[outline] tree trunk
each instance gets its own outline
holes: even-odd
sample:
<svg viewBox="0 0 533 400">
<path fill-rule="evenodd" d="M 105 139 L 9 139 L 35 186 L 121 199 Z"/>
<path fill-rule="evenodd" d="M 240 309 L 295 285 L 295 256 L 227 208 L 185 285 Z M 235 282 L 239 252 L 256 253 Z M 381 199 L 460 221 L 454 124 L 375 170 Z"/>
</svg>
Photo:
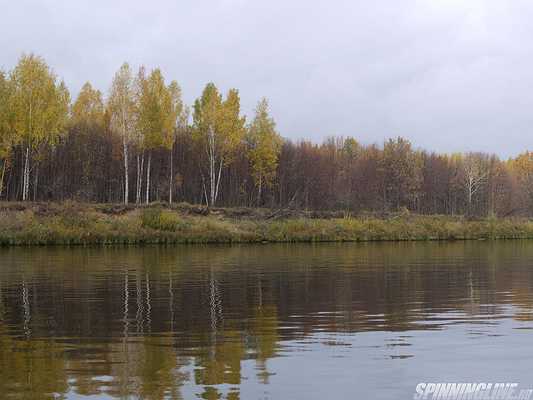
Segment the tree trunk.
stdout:
<svg viewBox="0 0 533 400">
<path fill-rule="evenodd" d="M 23 176 L 23 187 L 22 200 L 25 201 L 28 199 L 29 183 L 29 147 L 26 147 L 26 151 L 24 163 Z"/>
<path fill-rule="evenodd" d="M 26 182 L 26 199 L 29 200 L 29 193 L 30 185 L 31 171 L 29 155 L 28 154 L 28 159 L 27 170 L 26 175 L 27 173 Z"/>
<path fill-rule="evenodd" d="M 141 156 L 137 155 L 137 177 L 136 198 L 136 204 L 140 204 L 142 200 L 141 196 L 142 190 L 142 183 L 144 168 L 144 150 Z"/>
<path fill-rule="evenodd" d="M 2 172 L 0 176 L 0 199 L 1 199 L 3 192 L 4 186 L 4 182 L 5 174 L 7 166 L 8 161 L 6 158 L 3 163 Z"/>
<path fill-rule="evenodd" d="M 468 205 L 467 214 L 470 215 L 472 214 L 472 206 L 473 188 L 473 182 L 472 178 L 469 178 L 468 185 Z"/>
<path fill-rule="evenodd" d="M 223 164 L 223 160 L 221 156 L 219 167 L 218 174 L 218 175 L 216 178 L 216 185 L 214 197 L 213 202 L 212 200 L 213 206 L 216 201 L 218 196 L 221 178 L 221 173 Z"/>
<path fill-rule="evenodd" d="M 137 168 L 136 187 L 136 204 L 140 203 L 139 202 L 139 189 L 140 171 L 140 156 L 141 155 L 137 154 Z"/>
<path fill-rule="evenodd" d="M 210 205 L 214 205 L 215 201 L 215 162 L 214 157 L 211 158 L 210 167 Z"/>
<path fill-rule="evenodd" d="M 172 148 L 170 150 L 170 167 L 169 186 L 169 204 L 172 204 L 173 186 L 173 145 Z M 0 193 L 1 195 L 1 191 Z"/>
<path fill-rule="evenodd" d="M 123 141 L 124 163 L 125 182 L 124 189 L 124 203 L 128 205 L 129 185 L 129 181 L 128 160 L 128 147 L 126 142 L 125 135 L 123 137 Z"/>
<path fill-rule="evenodd" d="M 25 157 L 24 150 L 22 150 L 21 153 L 21 159 L 22 171 L 21 178 L 22 176 L 21 186 L 20 184 L 22 191 L 22 197 L 24 197 L 24 193 L 25 177 Z M 18 197 L 18 192 L 17 194 L 17 199 Z"/>
<path fill-rule="evenodd" d="M 216 195 L 215 196 L 216 176 L 216 165 L 215 142 L 215 138 L 214 133 L 211 127 L 209 134 L 209 145 L 208 149 L 209 161 L 209 170 L 210 192 L 210 204 L 207 206 L 214 206 Z"/>
<path fill-rule="evenodd" d="M 146 176 L 146 204 L 149 204 L 150 200 L 150 179 L 151 159 L 151 152 L 149 152 L 148 155 L 147 173 Z"/>
<path fill-rule="evenodd" d="M 139 200 L 139 204 L 142 203 L 142 185 L 144 170 L 145 155 L 143 150 L 141 157 L 141 162 L 139 180 L 138 194 Z"/>
</svg>

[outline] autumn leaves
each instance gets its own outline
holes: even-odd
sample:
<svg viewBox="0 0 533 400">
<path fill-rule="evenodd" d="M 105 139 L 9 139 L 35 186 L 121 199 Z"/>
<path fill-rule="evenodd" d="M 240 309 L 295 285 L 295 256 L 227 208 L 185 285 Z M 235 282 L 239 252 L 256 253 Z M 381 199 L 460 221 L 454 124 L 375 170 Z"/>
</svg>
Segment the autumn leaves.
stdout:
<svg viewBox="0 0 533 400">
<path fill-rule="evenodd" d="M 115 190 L 122 190 L 124 204 L 131 202 L 130 195 L 135 192 L 135 203 L 151 202 L 151 193 L 156 191 L 151 180 L 152 158 L 153 151 L 168 150 L 168 202 L 172 201 L 179 172 L 174 167 L 173 153 L 178 135 L 189 135 L 194 143 L 194 151 L 198 152 L 197 171 L 201 177 L 203 198 L 208 205 L 214 205 L 219 197 L 224 169 L 231 163 L 236 152 L 245 148 L 249 150 L 251 167 L 258 189 L 258 201 L 263 186 L 269 185 L 275 172 L 282 141 L 275 129 L 275 124 L 269 115 L 266 99 L 259 103 L 256 115 L 249 125 L 241 114 L 240 99 L 237 89 L 230 89 L 224 97 L 213 83 L 207 84 L 202 94 L 194 103 L 191 122 L 189 108 L 184 104 L 180 87 L 176 81 L 166 82 L 161 70 L 157 68 L 149 72 L 141 66 L 135 74 L 126 62 L 114 75 L 107 98 L 88 83 L 83 86 L 76 100 L 71 105 L 69 93 L 64 83 L 58 79 L 42 58 L 32 55 L 22 55 L 18 64 L 9 74 L 0 73 L 0 197 L 2 193 L 4 177 L 16 148 L 23 151 L 24 162 L 21 174 L 21 200 L 28 200 L 31 185 L 35 200 L 37 192 L 38 160 L 49 155 L 56 143 L 74 128 L 88 133 L 100 130 L 115 136 L 120 143 L 123 166 L 122 178 L 114 180 Z M 134 164 L 136 171 L 135 184 L 131 186 L 132 168 Z M 31 174 L 35 180 L 30 184 Z"/>
</svg>

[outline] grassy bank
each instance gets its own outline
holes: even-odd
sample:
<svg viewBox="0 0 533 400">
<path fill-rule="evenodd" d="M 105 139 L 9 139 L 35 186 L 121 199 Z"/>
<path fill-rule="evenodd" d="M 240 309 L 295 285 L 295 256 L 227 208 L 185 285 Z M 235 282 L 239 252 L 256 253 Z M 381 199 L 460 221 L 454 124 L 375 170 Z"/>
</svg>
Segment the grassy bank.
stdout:
<svg viewBox="0 0 533 400">
<path fill-rule="evenodd" d="M 31 204 L 13 203 L 0 203 L 0 245 L 56 245 L 174 243 L 218 243 L 283 242 L 360 241 L 515 239 L 533 238 L 533 222 L 523 219 L 505 219 L 467 220 L 461 217 L 405 215 L 393 215 L 381 218 L 366 216 L 352 217 L 338 213 L 311 214 L 299 213 L 282 214 L 266 210 L 238 209 L 215 209 L 208 212 L 204 209 L 184 204 L 177 205 L 171 208 L 156 206 L 138 208 L 118 205 L 89 205 L 69 202 L 62 204 L 35 203 Z"/>
</svg>

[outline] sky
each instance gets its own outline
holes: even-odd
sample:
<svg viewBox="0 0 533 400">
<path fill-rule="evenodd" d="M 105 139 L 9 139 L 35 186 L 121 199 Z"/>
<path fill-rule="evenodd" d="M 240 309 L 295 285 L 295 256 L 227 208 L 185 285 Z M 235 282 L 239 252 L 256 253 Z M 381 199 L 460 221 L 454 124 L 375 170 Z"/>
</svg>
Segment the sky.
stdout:
<svg viewBox="0 0 533 400">
<path fill-rule="evenodd" d="M 224 92 L 233 87 L 240 89 L 243 113 L 251 116 L 258 99 L 267 97 L 281 136 L 297 140 L 304 138 L 319 142 L 329 136 L 352 136 L 362 143 L 382 143 L 386 138 L 400 136 L 407 138 L 418 148 L 441 152 L 484 151 L 506 158 L 533 147 L 533 3 L 529 0 L 267 0 L 87 0 L 65 1 L 0 0 L 0 69 L 12 69 L 21 54 L 32 52 L 45 58 L 56 74 L 65 80 L 74 98 L 86 80 L 107 94 L 112 77 L 123 62 L 127 61 L 135 68 L 142 64 L 148 69 L 159 67 L 168 80 L 176 79 L 182 88 L 185 101 L 190 105 L 208 82 L 213 82 Z"/>
</svg>

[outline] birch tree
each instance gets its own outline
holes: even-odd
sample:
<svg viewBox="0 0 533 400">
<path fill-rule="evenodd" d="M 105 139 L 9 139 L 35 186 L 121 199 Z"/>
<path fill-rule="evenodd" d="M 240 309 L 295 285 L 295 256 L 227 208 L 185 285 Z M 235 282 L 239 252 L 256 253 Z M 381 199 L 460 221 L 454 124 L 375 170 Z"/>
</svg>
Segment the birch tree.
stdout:
<svg viewBox="0 0 533 400">
<path fill-rule="evenodd" d="M 129 199 L 129 172 L 128 168 L 129 162 L 129 150 L 131 143 L 136 120 L 135 107 L 134 84 L 132 74 L 128 63 L 124 63 L 116 73 L 113 80 L 108 103 L 111 115 L 111 126 L 114 131 L 119 133 L 122 140 L 122 144 L 124 167 L 124 203 L 128 205 Z"/>
<path fill-rule="evenodd" d="M 148 152 L 148 156 L 146 174 L 146 193 L 145 200 L 147 204 L 150 202 L 150 196 L 151 158 L 153 150 L 162 147 L 172 150 L 175 139 L 175 133 L 177 121 L 183 110 L 183 104 L 181 98 L 181 91 L 176 81 L 173 81 L 167 88 L 163 75 L 159 69 L 155 69 L 151 73 L 149 77 L 141 82 L 138 105 L 139 119 L 138 124 L 140 132 L 142 132 L 144 149 Z"/>
<path fill-rule="evenodd" d="M 265 186 L 270 186 L 275 175 L 278 163 L 279 154 L 281 150 L 282 140 L 278 133 L 276 132 L 275 123 L 268 113 L 268 103 L 266 99 L 262 99 L 258 104 L 255 111 L 255 116 L 248 129 L 249 156 L 251 164 L 252 173 L 257 189 L 257 204 L 261 205 L 262 188 Z"/>
<path fill-rule="evenodd" d="M 48 144 L 54 144 L 64 129 L 67 122 L 70 97 L 64 82 L 58 82 L 56 77 L 42 58 L 31 54 L 22 56 L 11 74 L 11 80 L 13 87 L 12 99 L 11 104 L 13 108 L 13 127 L 21 142 L 24 150 L 22 198 L 25 202 L 29 197 L 31 166 L 31 162 L 35 154 L 39 152 L 42 146 Z M 35 168 L 34 197 L 37 189 L 37 171 Z"/>
<path fill-rule="evenodd" d="M 172 204 L 173 198 L 174 177 L 173 166 L 173 156 L 174 146 L 176 141 L 177 129 L 185 127 L 188 116 L 188 112 L 182 101 L 181 89 L 176 81 L 172 81 L 168 87 L 168 110 L 166 116 L 166 124 L 168 131 L 165 141 L 165 146 L 169 151 L 169 204 Z"/>
<path fill-rule="evenodd" d="M 86 125 L 92 125 L 90 124 L 100 125 L 104 125 L 104 116 L 105 110 L 104 103 L 102 99 L 102 94 L 99 90 L 95 90 L 89 82 L 86 82 L 83 86 L 77 98 L 72 107 L 71 114 L 71 119 L 73 124 Z"/>
<path fill-rule="evenodd" d="M 245 131 L 244 127 L 245 119 L 240 116 L 240 98 L 236 89 L 230 89 L 225 101 L 213 83 L 208 83 L 205 88 L 200 98 L 195 101 L 193 117 L 193 138 L 203 149 L 202 154 L 204 163 L 204 167 L 207 171 L 208 181 L 206 185 L 204 172 L 202 172 L 204 195 L 208 206 L 214 206 L 218 197 L 223 167 L 229 165 L 236 149 L 242 143 Z"/>
<path fill-rule="evenodd" d="M 488 177 L 488 172 L 487 163 L 482 154 L 474 153 L 469 153 L 464 156 L 463 160 L 464 186 L 466 191 L 468 207 L 468 211 L 471 212 L 472 203 L 475 194 L 479 192 L 486 182 Z"/>
<path fill-rule="evenodd" d="M 2 197 L 4 186 L 4 180 L 12 152 L 12 148 L 16 141 L 16 137 L 11 125 L 12 121 L 11 92 L 11 87 L 10 82 L 3 71 L 0 71 L 0 198 Z"/>
<path fill-rule="evenodd" d="M 144 137 L 142 129 L 140 117 L 139 116 L 141 107 L 140 106 L 146 82 L 146 74 L 145 67 L 141 66 L 137 74 L 135 81 L 135 108 L 137 117 L 136 121 L 136 125 L 134 133 L 134 141 L 137 153 L 136 190 L 136 204 L 140 204 L 142 200 L 142 186 L 144 170 L 144 160 L 145 156 L 144 145 Z"/>
</svg>

